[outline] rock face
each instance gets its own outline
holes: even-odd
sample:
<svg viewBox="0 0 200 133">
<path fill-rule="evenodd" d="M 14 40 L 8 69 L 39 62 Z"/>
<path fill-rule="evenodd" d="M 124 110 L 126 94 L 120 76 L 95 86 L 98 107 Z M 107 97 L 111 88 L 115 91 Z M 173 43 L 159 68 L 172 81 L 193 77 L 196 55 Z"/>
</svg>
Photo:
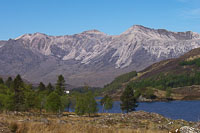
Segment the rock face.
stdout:
<svg viewBox="0 0 200 133">
<path fill-rule="evenodd" d="M 6 41 L 0 41 L 0 75 L 15 75 L 19 73 L 24 78 L 34 83 L 38 83 L 39 81 L 48 82 L 55 82 L 58 74 L 62 74 L 65 76 L 67 83 L 78 86 L 86 83 L 91 86 L 102 86 L 110 82 L 118 75 L 134 70 L 141 70 L 150 65 L 161 60 L 178 57 L 178 56 L 182 55 L 192 49 L 200 47 L 200 34 L 195 33 L 190 31 L 186 32 L 172 32 L 162 29 L 152 29 L 137 25 L 133 26 L 123 33 L 119 35 L 111 36 L 96 30 L 92 30 L 73 35 L 57 36 L 49 36 L 41 33 L 27 34 L 21 36 L 17 38 Z"/>
</svg>

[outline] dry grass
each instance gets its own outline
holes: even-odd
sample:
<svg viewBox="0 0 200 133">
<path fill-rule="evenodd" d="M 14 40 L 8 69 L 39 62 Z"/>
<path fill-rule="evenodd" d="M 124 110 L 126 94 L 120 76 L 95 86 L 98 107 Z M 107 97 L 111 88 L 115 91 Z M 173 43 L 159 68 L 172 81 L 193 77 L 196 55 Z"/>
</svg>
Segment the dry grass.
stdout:
<svg viewBox="0 0 200 133">
<path fill-rule="evenodd" d="M 195 59 L 200 58 L 200 55 L 195 55 L 197 56 L 192 56 L 186 59 L 186 61 L 191 61 Z"/>
<path fill-rule="evenodd" d="M 17 132 L 15 133 L 168 133 L 169 131 L 170 130 L 158 128 L 166 124 L 169 120 L 161 116 L 156 114 L 152 114 L 144 112 L 134 112 L 133 114 L 129 114 L 127 117 L 121 114 L 100 114 L 99 117 L 88 117 L 84 116 L 80 117 L 73 114 L 66 114 L 70 116 L 65 116 L 58 118 L 58 117 L 54 115 L 32 116 L 25 114 L 18 115 L 10 114 L 0 114 L 0 122 L 6 123 L 7 127 L 9 127 L 11 131 L 12 130 Z M 176 121 L 173 121 L 174 125 L 169 128 L 174 129 L 181 127 L 180 126 L 180 122 Z M 187 125 L 189 124 L 186 122 L 181 122 L 182 124 Z M 44 119 L 48 121 L 48 122 L 41 121 L 41 119 Z M 159 124 L 158 121 L 162 121 Z M 63 123 L 59 122 L 61 121 L 65 123 Z"/>
<path fill-rule="evenodd" d="M 110 128 L 112 129 L 106 128 L 99 128 L 86 125 L 74 125 L 66 124 L 62 125 L 56 124 L 52 124 L 48 125 L 35 123 L 29 123 L 25 124 L 21 125 L 20 126 L 17 131 L 17 133 L 167 133 L 167 131 L 156 130 L 140 129 L 118 129 Z"/>
</svg>

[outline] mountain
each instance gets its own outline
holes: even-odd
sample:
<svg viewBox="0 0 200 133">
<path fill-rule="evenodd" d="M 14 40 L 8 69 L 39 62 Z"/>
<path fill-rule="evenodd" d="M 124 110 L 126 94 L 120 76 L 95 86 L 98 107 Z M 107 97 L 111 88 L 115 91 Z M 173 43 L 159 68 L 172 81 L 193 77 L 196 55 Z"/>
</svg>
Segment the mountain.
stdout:
<svg viewBox="0 0 200 133">
<path fill-rule="evenodd" d="M 169 59 L 158 62 L 151 65 L 143 70 L 136 73 L 135 71 L 124 74 L 118 77 L 112 82 L 110 84 L 106 85 L 102 91 L 103 93 L 112 95 L 117 99 L 119 99 L 119 97 L 126 86 L 129 85 L 131 86 L 137 91 L 144 96 L 149 98 L 149 95 L 155 96 L 158 98 L 166 98 L 166 94 L 170 92 L 172 94 L 171 97 L 172 98 L 176 100 L 190 100 L 199 99 L 200 97 L 200 48 L 196 48 L 177 58 Z M 124 76 L 126 76 L 126 80 L 124 80 Z M 128 76 L 128 75 L 132 75 L 133 76 Z M 115 81 L 118 80 L 117 82 Z"/>
<path fill-rule="evenodd" d="M 138 71 L 143 69 L 156 62 L 167 59 L 179 57 L 192 49 L 200 47 L 200 34 L 189 31 L 185 32 L 173 32 L 162 29 L 153 29 L 138 25 L 134 25 L 126 31 L 119 35 L 108 35 L 97 30 L 90 30 L 78 34 L 61 36 L 50 36 L 41 33 L 27 34 L 21 36 L 15 39 L 11 39 L 7 41 L 0 41 L 0 75 L 12 75 L 21 74 L 23 78 L 35 83 L 42 81 L 46 83 L 49 82 L 55 82 L 57 78 L 57 75 L 62 74 L 65 76 L 67 83 L 77 86 L 87 84 L 91 86 L 102 86 L 112 81 L 117 76 L 134 70 Z"/>
</svg>

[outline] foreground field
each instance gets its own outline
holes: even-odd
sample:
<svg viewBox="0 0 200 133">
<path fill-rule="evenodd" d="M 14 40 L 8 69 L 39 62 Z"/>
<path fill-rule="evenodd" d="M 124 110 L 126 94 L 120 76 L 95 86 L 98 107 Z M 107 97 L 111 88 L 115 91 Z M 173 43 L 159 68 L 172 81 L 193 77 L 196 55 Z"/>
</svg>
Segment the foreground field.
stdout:
<svg viewBox="0 0 200 133">
<path fill-rule="evenodd" d="M 40 116 L 35 114 L 27 113 L 21 113 L 13 114 L 15 113 L 3 114 L 0 115 L 0 133 L 8 133 L 12 132 L 23 133 L 167 133 L 170 131 L 174 131 L 179 128 L 183 126 L 197 126 L 198 123 L 183 121 L 184 120 L 174 120 L 168 119 L 160 115 L 153 113 L 149 113 L 141 111 L 134 112 L 127 114 L 96 114 L 98 115 L 93 117 L 81 116 L 77 116 L 72 113 L 65 113 L 61 118 L 55 115 L 45 114 Z"/>
</svg>

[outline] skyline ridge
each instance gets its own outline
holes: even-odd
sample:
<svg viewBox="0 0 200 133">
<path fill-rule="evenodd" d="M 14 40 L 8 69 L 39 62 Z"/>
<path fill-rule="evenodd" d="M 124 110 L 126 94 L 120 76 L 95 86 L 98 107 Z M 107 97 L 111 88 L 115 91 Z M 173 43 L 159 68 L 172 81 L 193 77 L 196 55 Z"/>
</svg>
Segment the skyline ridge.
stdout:
<svg viewBox="0 0 200 133">
<path fill-rule="evenodd" d="M 200 33 L 189 30 L 185 31 L 174 31 L 162 28 L 157 29 L 157 28 L 142 26 L 144 25 L 135 24 L 137 25 L 133 25 L 127 29 L 123 32 L 119 34 L 115 35 L 108 34 L 104 32 L 97 29 L 94 29 L 83 31 L 79 33 L 72 34 L 58 35 L 52 35 L 45 33 L 40 32 L 28 33 L 23 34 L 15 38 L 9 38 L 12 39 L 17 40 L 19 38 L 25 35 L 29 35 L 40 34 L 48 36 L 58 37 L 65 36 L 71 36 L 79 34 L 88 33 L 93 33 L 91 32 L 96 33 L 94 32 L 99 33 L 100 33 L 110 36 L 117 36 L 123 34 L 129 30 L 134 30 L 134 28 L 138 27 L 151 30 L 156 30 L 154 31 L 160 30 L 164 30 L 168 32 L 177 33 L 185 33 L 190 32 L 200 34 Z M 4 41 L 3 39 L 2 41 Z"/>
</svg>

